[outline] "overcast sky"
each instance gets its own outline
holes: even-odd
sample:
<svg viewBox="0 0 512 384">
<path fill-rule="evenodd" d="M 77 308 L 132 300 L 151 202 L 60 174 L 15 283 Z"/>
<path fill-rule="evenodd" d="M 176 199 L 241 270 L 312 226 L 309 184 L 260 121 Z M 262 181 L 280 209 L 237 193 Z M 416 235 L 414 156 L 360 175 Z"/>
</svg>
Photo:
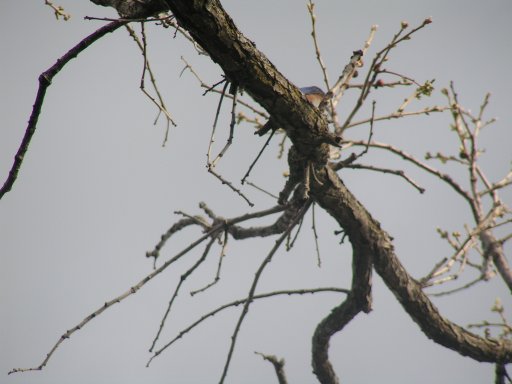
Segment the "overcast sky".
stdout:
<svg viewBox="0 0 512 384">
<path fill-rule="evenodd" d="M 13 190 L 0 200 L 0 383 L 215 383 L 220 376 L 240 308 L 230 309 L 210 319 L 146 367 L 150 345 L 179 277 L 201 256 L 203 245 L 152 281 L 139 292 L 103 314 L 62 344 L 43 371 L 6 376 L 11 368 L 38 366 L 62 333 L 152 271 L 152 262 L 144 256 L 178 217 L 173 211 L 200 214 L 199 201 L 205 201 L 217 214 L 229 217 L 247 212 L 247 204 L 205 171 L 205 158 L 217 101 L 216 95 L 202 96 L 203 90 L 188 71 L 180 77 L 184 57 L 209 84 L 221 79 L 221 70 L 172 30 L 147 25 L 149 56 L 165 101 L 178 126 L 171 128 L 167 145 L 162 147 L 166 124 L 161 120 L 153 126 L 157 110 L 139 89 L 143 56 L 123 28 L 97 42 L 64 68 L 49 87 L 38 127 Z M 335 80 L 355 49 L 361 49 L 372 24 L 380 25 L 366 62 L 389 41 L 404 19 L 414 26 L 431 16 L 434 22 L 393 53 L 386 67 L 421 81 L 435 79 L 436 95 L 412 108 L 443 103 L 438 91 L 453 79 L 463 105 L 477 111 L 486 92 L 492 92 L 487 118 L 498 117 L 498 122 L 482 134 L 481 145 L 487 149 L 481 161 L 491 181 L 499 180 L 510 168 L 512 135 L 511 131 L 510 20 L 512 6 L 509 1 L 317 1 L 318 38 L 331 79 Z M 405 313 L 378 277 L 374 278 L 374 310 L 368 315 L 361 314 L 331 341 L 331 359 L 342 382 L 491 383 L 494 366 L 474 362 L 429 341 Z M 71 21 L 56 21 L 50 8 L 38 2 L 3 0 L 0 4 L 0 43 L 2 48 L 0 79 L 0 177 L 5 180 L 25 129 L 36 93 L 38 76 L 81 39 L 105 23 L 84 20 L 83 16 L 114 17 L 114 12 L 83 0 L 58 0 L 72 16 Z M 405 168 L 428 191 L 423 195 L 393 176 L 346 170 L 340 177 L 394 238 L 397 255 L 415 278 L 424 275 L 451 250 L 437 235 L 435 227 L 462 231 L 470 217 L 466 206 L 447 188 L 421 172 Z M 277 383 L 273 370 L 254 351 L 285 357 L 289 383 L 315 383 L 310 361 L 310 339 L 316 325 L 344 296 L 325 292 L 316 296 L 267 299 L 253 304 L 241 331 L 227 383 Z M 283 74 L 299 86 L 324 85 L 311 42 L 309 18 L 304 1 L 230 1 L 222 2 L 240 29 L 262 50 Z M 351 252 L 332 232 L 338 228 L 332 219 L 316 209 L 322 264 L 318 269 L 310 215 L 293 250 L 279 252 L 263 276 L 257 292 L 327 286 L 349 288 Z M 213 280 L 220 249 L 215 247 L 208 259 L 186 283 L 162 336 L 162 344 L 204 313 L 224 303 L 246 296 L 256 269 L 274 243 L 273 239 L 230 242 L 220 282 L 208 291 L 192 298 L 187 294 Z M 374 139 L 394 144 L 422 158 L 425 152 L 441 150 L 457 154 L 457 144 L 445 115 L 376 124 Z M 497 296 L 502 298 L 510 314 L 510 296 L 501 281 L 493 280 L 468 292 L 434 300 L 445 316 L 463 325 L 496 318 L 489 310 Z M 228 180 L 239 182 L 264 141 L 254 136 L 250 125 L 237 125 L 234 143 L 218 168 Z M 284 183 L 285 162 L 277 159 L 277 139 L 254 170 L 251 181 L 277 194 Z M 399 89 L 376 92 L 378 114 L 390 113 L 411 91 Z M 161 254 L 166 260 L 202 234 L 195 228 L 177 235 Z M 403 167 L 399 160 L 372 150 L 363 162 L 391 168 Z M 243 189 L 260 211 L 276 204 L 274 200 L 249 186 Z M 215 152 L 219 151 L 228 133 L 229 109 L 222 110 Z M 368 126 L 348 131 L 349 137 L 367 137 Z M 351 106 L 349 98 L 340 108 L 341 116 Z M 512 197 L 510 192 L 503 197 L 510 206 Z M 464 180 L 465 173 L 456 173 L 457 180 Z"/>
</svg>

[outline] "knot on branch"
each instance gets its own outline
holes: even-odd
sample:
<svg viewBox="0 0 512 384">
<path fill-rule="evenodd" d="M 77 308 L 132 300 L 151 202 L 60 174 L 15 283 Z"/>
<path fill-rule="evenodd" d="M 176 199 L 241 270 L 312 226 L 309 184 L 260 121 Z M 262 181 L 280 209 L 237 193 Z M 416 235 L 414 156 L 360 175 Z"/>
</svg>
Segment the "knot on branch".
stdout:
<svg viewBox="0 0 512 384">
<path fill-rule="evenodd" d="M 278 204 L 285 204 L 289 196 L 294 189 L 299 185 L 301 192 L 301 198 L 298 199 L 303 201 L 309 199 L 310 184 L 312 179 L 322 186 L 323 183 L 317 178 L 317 172 L 326 167 L 329 157 L 329 146 L 326 144 L 321 144 L 315 150 L 304 153 L 299 151 L 298 147 L 293 144 L 288 153 L 289 175 L 288 179 L 279 195 Z"/>
</svg>

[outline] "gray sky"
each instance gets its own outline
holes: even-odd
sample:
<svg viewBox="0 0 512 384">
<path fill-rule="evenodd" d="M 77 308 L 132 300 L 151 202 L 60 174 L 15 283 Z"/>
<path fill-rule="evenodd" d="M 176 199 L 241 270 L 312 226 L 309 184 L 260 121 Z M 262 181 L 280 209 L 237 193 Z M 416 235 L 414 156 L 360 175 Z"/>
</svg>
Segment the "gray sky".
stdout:
<svg viewBox="0 0 512 384">
<path fill-rule="evenodd" d="M 215 382 L 219 379 L 240 308 L 228 310 L 203 324 L 147 367 L 148 349 L 179 276 L 201 256 L 202 246 L 121 304 L 110 309 L 63 344 L 43 371 L 5 376 L 11 368 L 37 366 L 62 334 L 104 303 L 130 287 L 153 269 L 145 254 L 176 219 L 175 210 L 199 214 L 198 202 L 205 201 L 218 214 L 228 217 L 246 212 L 248 205 L 205 171 L 206 151 L 218 97 L 204 93 L 190 73 L 181 74 L 183 55 L 210 84 L 220 79 L 220 69 L 206 58 L 198 56 L 188 42 L 171 31 L 148 26 L 149 55 L 165 100 L 179 127 L 171 129 L 168 145 L 163 149 L 164 122 L 152 126 L 157 111 L 138 89 L 143 58 L 128 34 L 121 29 L 93 45 L 59 73 L 48 91 L 38 127 L 14 189 L 0 201 L 0 383 L 192 383 Z M 428 1 L 317 1 L 319 42 L 332 80 L 336 78 L 353 51 L 361 48 L 372 24 L 380 25 L 370 55 L 385 45 L 404 19 L 414 26 L 430 15 L 435 22 L 393 53 L 387 67 L 422 81 L 435 78 L 436 91 L 454 81 L 464 106 L 477 111 L 486 92 L 493 93 L 487 116 L 500 119 L 481 136 L 481 144 L 487 151 L 481 161 L 492 181 L 504 175 L 510 166 L 510 88 L 510 2 Z M 475 363 L 427 340 L 376 275 L 374 285 L 374 310 L 368 315 L 360 315 L 331 342 L 331 359 L 343 383 L 389 382 L 454 382 L 477 383 L 493 381 L 493 365 Z M 58 1 L 74 17 L 68 22 L 56 21 L 50 9 L 40 2 L 4 1 L 0 3 L 1 91 L 0 176 L 5 179 L 24 131 L 36 93 L 38 75 L 103 22 L 83 20 L 83 16 L 113 16 L 113 12 L 84 1 Z M 435 227 L 461 231 L 470 213 L 457 197 L 430 177 L 407 167 L 408 172 L 428 190 L 423 196 L 396 178 L 359 171 L 344 171 L 341 178 L 394 238 L 398 256 L 413 276 L 420 277 L 451 250 L 437 236 Z M 313 297 L 276 298 L 254 303 L 242 328 L 227 382 L 259 383 L 277 381 L 270 365 L 252 352 L 257 351 L 284 357 L 290 383 L 314 383 L 310 362 L 310 339 L 315 326 L 343 297 L 327 292 Z M 222 1 L 238 26 L 292 82 L 299 86 L 322 84 L 322 75 L 315 60 L 305 1 Z M 257 292 L 325 286 L 350 287 L 350 248 L 338 245 L 335 222 L 317 209 L 323 267 L 317 268 L 310 216 L 293 251 L 279 253 L 265 272 Z M 220 284 L 193 299 L 187 293 L 212 281 L 220 249 L 213 250 L 207 261 L 185 285 L 161 339 L 168 340 L 203 313 L 247 294 L 256 268 L 274 244 L 274 239 L 230 243 Z M 455 137 L 450 134 L 448 116 L 433 116 L 377 124 L 374 139 L 395 144 L 420 157 L 428 150 L 457 151 Z M 446 316 L 462 325 L 494 318 L 489 310 L 496 297 L 502 297 L 508 311 L 510 301 L 503 283 L 492 281 L 464 294 L 434 300 Z M 239 181 L 264 141 L 253 137 L 251 127 L 242 125 L 236 128 L 235 142 L 218 168 L 230 180 Z M 257 166 L 250 180 L 277 194 L 281 187 L 286 163 L 276 161 L 277 140 Z M 409 91 L 393 90 L 376 93 L 377 111 L 383 114 L 396 108 Z M 201 233 L 189 229 L 164 248 L 162 256 L 169 258 Z M 373 151 L 364 162 L 394 168 L 403 166 L 395 159 Z M 275 205 L 272 199 L 249 187 L 244 189 L 259 210 Z M 218 151 L 228 132 L 229 110 L 224 108 L 219 128 Z M 366 137 L 367 126 L 348 132 L 351 137 Z M 439 92 L 427 104 L 442 103 Z M 340 108 L 341 115 L 350 105 L 350 97 Z M 503 196 L 510 205 L 511 193 Z"/>
</svg>

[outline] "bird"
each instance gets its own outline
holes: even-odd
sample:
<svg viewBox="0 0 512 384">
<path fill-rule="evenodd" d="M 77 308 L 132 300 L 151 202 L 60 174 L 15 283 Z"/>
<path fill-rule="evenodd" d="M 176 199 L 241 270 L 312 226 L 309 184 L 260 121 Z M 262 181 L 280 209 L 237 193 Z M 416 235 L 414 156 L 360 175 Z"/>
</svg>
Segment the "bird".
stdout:
<svg viewBox="0 0 512 384">
<path fill-rule="evenodd" d="M 313 105 L 318 108 L 324 98 L 325 94 L 321 88 L 317 86 L 307 86 L 299 88 L 299 89 L 304 95 L 309 102 Z M 255 132 L 256 135 L 262 136 L 271 130 L 273 131 L 279 128 L 275 126 L 275 122 L 271 116 L 270 118 L 260 129 Z"/>
<path fill-rule="evenodd" d="M 305 95 L 306 99 L 316 107 L 318 108 L 322 101 L 323 101 L 325 94 L 322 89 L 317 86 L 309 86 L 305 87 L 299 88 L 301 92 Z"/>
</svg>

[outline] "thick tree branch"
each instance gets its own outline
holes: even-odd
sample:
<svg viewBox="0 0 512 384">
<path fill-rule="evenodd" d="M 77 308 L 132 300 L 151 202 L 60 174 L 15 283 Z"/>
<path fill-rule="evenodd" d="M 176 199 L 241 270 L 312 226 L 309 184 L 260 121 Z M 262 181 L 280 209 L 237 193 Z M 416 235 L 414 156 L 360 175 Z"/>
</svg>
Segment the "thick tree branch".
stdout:
<svg viewBox="0 0 512 384">
<path fill-rule="evenodd" d="M 297 87 L 288 81 L 260 51 L 237 28 L 218 0 L 152 0 L 124 1 L 92 0 L 98 4 L 109 4 L 118 8 L 119 4 L 137 3 L 152 6 L 133 13 L 124 13 L 129 17 L 141 16 L 169 8 L 178 22 L 223 70 L 229 82 L 251 95 L 285 131 L 292 142 L 300 164 L 304 171 L 301 179 L 296 183 L 305 182 L 305 191 L 309 191 L 316 202 L 335 218 L 349 238 L 353 248 L 353 274 L 352 289 L 346 300 L 332 311 L 318 326 L 313 337 L 313 364 L 314 372 L 322 383 L 337 383 L 338 380 L 328 359 L 329 339 L 361 311 L 368 312 L 371 308 L 371 278 L 372 264 L 407 312 L 430 339 L 465 356 L 469 356 L 477 361 L 494 362 L 501 365 L 512 362 L 512 345 L 510 341 L 479 337 L 442 317 L 437 309 L 423 292 L 421 285 L 409 275 L 396 256 L 388 235 L 343 184 L 337 174 L 326 165 L 330 145 L 339 145 L 341 139 L 329 132 L 326 119 L 319 110 L 308 103 Z M 103 307 L 85 319 L 81 324 L 64 334 L 46 359 L 37 369 L 42 369 L 53 352 L 65 338 L 103 311 Z M 120 297 L 131 295 L 166 266 L 168 262 Z M 45 87 L 41 86 L 34 107 L 36 121 L 44 96 Z M 496 239 L 489 239 L 487 252 L 497 261 L 500 253 L 490 248 L 496 243 Z M 244 307 L 244 314 L 255 295 L 256 277 Z M 9 190 L 4 186 L 0 192 L 0 197 Z M 73 58 L 73 54 L 67 53 L 66 62 Z M 40 79 L 49 83 L 50 78 L 45 78 L 43 73 Z M 33 133 L 27 129 L 28 141 Z M 220 231 L 225 226 L 220 224 L 216 230 Z"/>
<path fill-rule="evenodd" d="M 427 337 L 440 344 L 461 354 L 483 362 L 512 362 L 512 342 L 480 337 L 470 332 L 442 317 L 438 310 L 421 289 L 421 285 L 410 276 L 400 262 L 394 252 L 387 233 L 381 229 L 379 223 L 362 207 L 330 168 L 318 175 L 323 185 L 313 185 L 314 197 L 320 205 L 338 221 L 347 234 L 353 245 L 358 244 L 370 252 L 375 269 L 411 317 L 420 327 Z"/>
<path fill-rule="evenodd" d="M 219 64 L 222 68 L 229 81 L 236 84 L 248 93 L 273 116 L 276 115 L 276 122 L 284 129 L 297 147 L 299 152 L 308 157 L 319 156 L 325 156 L 328 151 L 328 146 L 319 144 L 326 143 L 338 145 L 339 140 L 327 130 L 327 121 L 317 108 L 308 103 L 298 88 L 287 80 L 261 52 L 257 50 L 253 42 L 246 38 L 237 28 L 218 0 L 210 0 L 174 1 L 166 0 L 170 8 L 180 25 L 185 28 L 204 50 L 208 52 L 213 61 Z"/>
<path fill-rule="evenodd" d="M 238 29 L 217 0 L 167 0 L 168 5 L 179 22 L 222 68 L 229 79 L 243 88 L 270 113 L 285 130 L 300 154 L 312 160 L 322 161 L 328 143 L 337 142 L 328 132 L 326 122 L 317 110 L 307 103 L 300 93 L 270 62 Z M 512 343 L 481 338 L 444 319 L 422 290 L 420 285 L 408 274 L 395 255 L 387 234 L 346 188 L 336 174 L 329 169 L 321 171 L 317 174 L 322 184 L 313 181 L 312 193 L 317 202 L 338 221 L 349 237 L 356 254 L 371 255 L 376 270 L 409 314 L 429 338 L 442 345 L 478 361 L 499 362 L 512 362 Z M 353 292 L 362 299 L 369 287 L 363 287 L 362 292 Z"/>
</svg>

